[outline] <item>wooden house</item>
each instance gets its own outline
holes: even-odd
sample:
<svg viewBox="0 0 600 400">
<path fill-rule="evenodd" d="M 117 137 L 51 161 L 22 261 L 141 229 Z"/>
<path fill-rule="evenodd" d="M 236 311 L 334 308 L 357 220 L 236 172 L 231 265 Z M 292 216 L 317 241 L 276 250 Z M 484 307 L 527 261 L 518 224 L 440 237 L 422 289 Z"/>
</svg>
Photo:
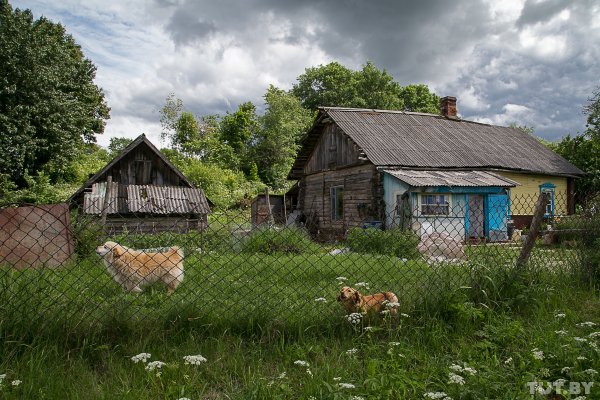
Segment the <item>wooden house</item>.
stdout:
<svg viewBox="0 0 600 400">
<path fill-rule="evenodd" d="M 101 217 L 109 233 L 118 233 L 125 230 L 134 233 L 175 232 L 181 233 L 196 230 L 203 230 L 207 225 L 207 217 L 210 211 L 209 204 L 201 188 L 197 188 L 142 134 L 137 138 L 118 155 L 74 193 L 69 200 L 71 205 L 78 208 L 82 214 Z"/>
<path fill-rule="evenodd" d="M 308 225 L 325 237 L 339 237 L 349 228 L 355 226 L 410 226 L 419 233 L 444 231 L 462 238 L 476 237 L 491 240 L 507 239 L 509 219 L 518 227 L 528 225 L 533 213 L 533 206 L 540 192 L 547 191 L 553 195 L 547 210 L 548 215 L 574 213 L 574 179 L 584 173 L 520 129 L 490 125 L 463 120 L 456 116 L 456 98 L 444 97 L 441 105 L 442 115 L 395 111 L 328 107 L 320 108 L 315 122 L 303 141 L 288 178 L 298 180 L 298 209 L 304 213 Z"/>
</svg>

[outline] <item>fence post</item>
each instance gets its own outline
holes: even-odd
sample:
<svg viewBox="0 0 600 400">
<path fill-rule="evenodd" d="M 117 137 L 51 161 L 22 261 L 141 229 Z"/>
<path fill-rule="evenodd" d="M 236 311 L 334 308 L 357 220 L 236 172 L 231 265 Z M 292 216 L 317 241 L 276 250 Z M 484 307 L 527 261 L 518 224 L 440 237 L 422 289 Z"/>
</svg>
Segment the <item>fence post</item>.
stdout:
<svg viewBox="0 0 600 400">
<path fill-rule="evenodd" d="M 541 192 L 539 197 L 536 203 L 533 218 L 529 229 L 529 233 L 526 238 L 520 254 L 516 262 L 516 267 L 522 267 L 528 260 L 533 249 L 537 235 L 538 235 L 543 218 L 545 213 L 546 207 L 550 199 L 550 193 Z"/>
<path fill-rule="evenodd" d="M 102 213 L 101 216 L 101 220 L 103 228 L 105 227 L 108 211 L 111 192 L 112 186 L 112 177 L 110 174 L 107 178 L 106 182 L 105 195 L 103 203 Z"/>
</svg>

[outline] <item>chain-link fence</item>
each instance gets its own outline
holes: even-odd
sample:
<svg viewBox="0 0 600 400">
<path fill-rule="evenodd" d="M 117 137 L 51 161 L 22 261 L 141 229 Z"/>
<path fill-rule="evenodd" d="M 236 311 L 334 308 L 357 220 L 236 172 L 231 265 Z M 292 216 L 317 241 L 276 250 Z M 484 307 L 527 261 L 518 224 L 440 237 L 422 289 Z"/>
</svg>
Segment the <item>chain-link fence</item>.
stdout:
<svg viewBox="0 0 600 400">
<path fill-rule="evenodd" d="M 466 301 L 492 303 L 517 298 L 530 282 L 566 282 L 595 284 L 599 281 L 600 259 L 600 216 L 597 199 L 592 197 L 572 215 L 567 215 L 567 198 L 551 192 L 544 196 L 517 197 L 480 194 L 419 194 L 385 206 L 386 213 L 377 219 L 350 219 L 332 203 L 329 218 L 314 218 L 298 210 L 279 208 L 267 201 L 268 208 L 254 207 L 244 210 L 214 211 L 209 214 L 143 212 L 128 214 L 106 212 L 108 205 L 92 210 L 71 205 L 3 207 L 0 214 L 0 311 L 4 319 L 48 320 L 108 324 L 116 317 L 165 323 L 234 324 L 241 321 L 277 323 L 331 324 L 350 312 L 383 311 L 383 319 L 443 307 L 457 297 Z M 357 291 L 341 291 L 344 285 Z"/>
</svg>

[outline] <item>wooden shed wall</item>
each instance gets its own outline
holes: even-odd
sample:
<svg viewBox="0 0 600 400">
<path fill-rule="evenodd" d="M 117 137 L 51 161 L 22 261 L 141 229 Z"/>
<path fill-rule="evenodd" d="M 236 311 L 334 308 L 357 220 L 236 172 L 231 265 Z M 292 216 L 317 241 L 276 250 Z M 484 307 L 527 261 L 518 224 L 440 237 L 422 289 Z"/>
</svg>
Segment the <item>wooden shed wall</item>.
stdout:
<svg viewBox="0 0 600 400">
<path fill-rule="evenodd" d="M 360 163 L 359 157 L 361 153 L 360 148 L 346 135 L 342 132 L 340 128 L 333 124 L 329 124 L 323 128 L 323 132 L 320 139 L 305 168 L 304 173 L 309 174 L 321 171 L 353 165 Z"/>
<path fill-rule="evenodd" d="M 300 200 L 304 214 L 307 218 L 307 227 L 313 231 L 318 231 L 322 239 L 337 238 L 344 235 L 347 229 L 361 225 L 366 221 L 379 220 L 383 217 L 382 204 L 382 182 L 380 174 L 371 163 L 342 169 L 321 172 L 305 176 L 300 182 Z M 343 187 L 343 220 L 333 220 L 331 213 L 331 187 Z"/>
<path fill-rule="evenodd" d="M 142 143 L 126 155 L 103 175 L 98 181 L 104 181 L 109 174 L 113 178 L 113 182 L 117 182 L 123 185 L 145 185 L 150 184 L 160 186 L 190 186 L 181 181 L 180 177 L 170 168 L 146 145 Z"/>
</svg>

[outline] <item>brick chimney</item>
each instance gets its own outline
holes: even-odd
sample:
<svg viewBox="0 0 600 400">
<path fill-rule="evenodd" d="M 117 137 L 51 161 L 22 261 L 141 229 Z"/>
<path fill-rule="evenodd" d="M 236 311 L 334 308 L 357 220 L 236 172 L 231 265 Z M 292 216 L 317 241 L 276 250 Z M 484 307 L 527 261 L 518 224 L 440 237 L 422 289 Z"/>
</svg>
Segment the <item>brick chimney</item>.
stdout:
<svg viewBox="0 0 600 400">
<path fill-rule="evenodd" d="M 456 101 L 456 97 L 447 96 L 440 99 L 440 106 L 441 114 L 446 117 L 455 119 L 457 118 Z"/>
</svg>

